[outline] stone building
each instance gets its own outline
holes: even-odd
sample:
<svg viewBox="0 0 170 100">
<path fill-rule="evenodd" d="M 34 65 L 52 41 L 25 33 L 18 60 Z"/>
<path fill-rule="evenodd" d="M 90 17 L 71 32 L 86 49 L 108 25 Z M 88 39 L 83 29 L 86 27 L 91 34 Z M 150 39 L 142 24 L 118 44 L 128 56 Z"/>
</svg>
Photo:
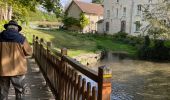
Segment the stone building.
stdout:
<svg viewBox="0 0 170 100">
<path fill-rule="evenodd" d="M 108 34 L 112 34 L 116 33 L 120 31 L 128 33 L 132 35 L 137 35 L 142 32 L 142 31 L 149 23 L 144 19 L 143 12 L 143 7 L 149 7 L 149 9 L 153 9 L 152 8 L 157 6 L 160 3 L 165 2 L 165 0 L 104 0 L 103 4 L 104 6 L 104 32 Z"/>
<path fill-rule="evenodd" d="M 102 5 L 98 4 L 88 3 L 77 0 L 73 0 L 66 10 L 65 13 L 66 13 L 68 17 L 72 17 L 78 19 L 80 18 L 80 14 L 83 13 L 84 13 L 87 18 L 89 19 L 90 23 L 90 24 L 83 29 L 83 33 L 96 32 L 97 30 L 97 22 L 102 19 L 103 19 L 103 14 L 104 10 Z M 69 27 L 69 30 L 79 30 L 79 28 L 75 26 L 71 26 L 73 27 Z"/>
</svg>

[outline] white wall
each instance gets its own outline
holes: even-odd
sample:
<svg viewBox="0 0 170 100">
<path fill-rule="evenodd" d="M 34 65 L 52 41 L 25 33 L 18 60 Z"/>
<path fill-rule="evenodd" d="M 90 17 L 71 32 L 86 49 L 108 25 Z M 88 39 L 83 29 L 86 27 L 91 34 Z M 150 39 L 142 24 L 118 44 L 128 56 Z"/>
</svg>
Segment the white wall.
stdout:
<svg viewBox="0 0 170 100">
<path fill-rule="evenodd" d="M 121 21 L 126 21 L 126 28 L 125 32 L 126 32 L 132 35 L 136 35 L 140 33 L 141 31 L 136 32 L 136 26 L 135 22 L 139 20 L 142 25 L 141 28 L 142 28 L 148 25 L 148 24 L 149 23 L 144 20 L 142 12 L 140 13 L 136 13 L 138 12 L 137 7 L 139 5 L 143 5 L 148 4 L 146 5 L 150 4 L 150 8 L 151 7 L 155 4 L 157 4 L 159 0 L 152 0 L 152 3 L 150 3 L 149 4 L 149 0 L 119 0 L 119 2 L 116 1 L 118 0 L 104 0 L 103 5 L 104 3 L 104 29 L 106 32 L 106 22 L 108 22 L 110 23 L 109 27 L 110 25 L 109 31 L 106 33 L 111 34 L 113 34 L 119 32 L 121 29 Z M 124 16 L 123 10 L 125 6 L 126 8 L 126 13 Z M 110 16 L 108 16 L 108 9 L 110 12 Z M 117 8 L 118 10 L 118 17 L 117 14 Z"/>
</svg>

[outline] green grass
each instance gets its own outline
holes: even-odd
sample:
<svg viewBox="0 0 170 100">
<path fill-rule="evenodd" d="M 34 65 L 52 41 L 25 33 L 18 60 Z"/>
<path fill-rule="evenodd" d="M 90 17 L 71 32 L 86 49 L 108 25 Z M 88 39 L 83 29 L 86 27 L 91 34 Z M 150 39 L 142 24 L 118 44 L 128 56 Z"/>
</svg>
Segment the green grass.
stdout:
<svg viewBox="0 0 170 100">
<path fill-rule="evenodd" d="M 116 51 L 120 52 L 121 51 L 126 52 L 130 55 L 135 56 L 137 51 L 135 47 L 129 45 L 118 41 L 113 41 L 113 39 L 112 38 L 108 36 L 104 37 L 105 36 L 89 35 L 85 35 L 77 33 L 67 31 L 55 30 L 40 30 L 24 29 L 24 33 L 28 39 L 29 42 L 32 42 L 32 38 L 33 34 L 39 37 L 39 38 L 43 38 L 46 41 L 52 41 L 53 44 L 52 44 L 54 48 L 58 48 L 57 49 L 65 47 L 66 48 L 70 51 L 68 51 L 69 56 L 75 56 L 86 53 L 94 53 L 97 51 L 103 50 L 103 49 L 112 51 Z"/>
</svg>

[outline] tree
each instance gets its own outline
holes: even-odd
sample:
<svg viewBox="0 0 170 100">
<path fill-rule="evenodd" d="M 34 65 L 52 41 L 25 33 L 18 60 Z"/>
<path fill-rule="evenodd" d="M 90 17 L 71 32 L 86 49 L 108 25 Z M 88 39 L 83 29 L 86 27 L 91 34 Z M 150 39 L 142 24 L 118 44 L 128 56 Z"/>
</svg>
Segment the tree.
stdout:
<svg viewBox="0 0 170 100">
<path fill-rule="evenodd" d="M 170 2 L 167 0 L 162 1 L 156 4 L 152 5 L 147 4 L 143 5 L 142 4 L 143 10 L 143 16 L 145 20 L 149 22 L 149 24 L 145 27 L 143 32 L 147 33 L 144 35 L 149 35 L 146 39 L 145 37 L 145 42 L 143 46 L 139 50 L 139 57 L 143 58 L 141 59 L 158 60 L 166 60 L 170 59 L 169 55 L 170 57 L 169 48 L 163 43 L 165 42 L 168 35 L 170 35 Z M 151 37 L 152 43 L 148 42 L 147 44 L 148 39 L 150 41 L 149 37 L 150 39 Z"/>
<path fill-rule="evenodd" d="M 79 18 L 80 22 L 80 26 L 81 30 L 85 27 L 90 23 L 89 19 L 87 18 L 86 17 L 84 13 L 81 13 L 80 16 L 80 20 Z"/>
<path fill-rule="evenodd" d="M 96 3 L 100 4 L 104 1 L 102 0 L 92 0 L 92 3 Z"/>
<path fill-rule="evenodd" d="M 27 20 L 27 18 L 30 10 L 31 11 L 35 11 L 37 5 L 43 5 L 44 8 L 49 12 L 55 13 L 58 18 L 62 12 L 62 8 L 60 2 L 60 0 L 0 0 L 0 20 L 10 20 L 12 15 L 15 19 L 17 19 L 23 21 L 23 20 Z"/>
<path fill-rule="evenodd" d="M 170 33 L 170 3 L 166 1 L 163 2 L 156 5 L 152 5 L 152 10 L 149 6 L 151 5 L 147 4 L 149 5 L 142 5 L 143 9 L 143 11 L 144 19 L 149 22 L 149 26 L 148 24 L 144 29 L 144 32 L 148 32 L 146 34 L 150 35 L 151 36 L 155 39 L 161 38 L 165 38 L 165 35 L 169 35 Z"/>
</svg>

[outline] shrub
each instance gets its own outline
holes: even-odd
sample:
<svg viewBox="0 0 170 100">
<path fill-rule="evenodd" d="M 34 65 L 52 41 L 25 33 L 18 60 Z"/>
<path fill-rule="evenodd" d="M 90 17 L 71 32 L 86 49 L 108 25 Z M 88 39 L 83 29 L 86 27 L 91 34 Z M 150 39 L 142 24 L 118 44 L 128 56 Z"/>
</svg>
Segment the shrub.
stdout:
<svg viewBox="0 0 170 100">
<path fill-rule="evenodd" d="M 138 50 L 138 54 L 141 59 L 152 60 L 168 60 L 170 58 L 169 49 L 170 48 L 167 48 L 164 44 L 165 41 L 163 40 L 155 40 L 154 43 L 153 47 L 150 46 L 150 42 L 148 41 L 150 41 L 146 36 L 145 38 L 145 42 L 143 46 Z"/>
<path fill-rule="evenodd" d="M 78 26 L 79 26 L 79 20 L 75 19 L 77 18 L 69 17 L 64 17 L 63 22 L 66 27 L 69 27 L 73 25 Z"/>
<path fill-rule="evenodd" d="M 126 38 L 128 34 L 124 32 L 119 32 L 117 33 L 112 36 L 118 39 L 122 39 Z"/>
</svg>

